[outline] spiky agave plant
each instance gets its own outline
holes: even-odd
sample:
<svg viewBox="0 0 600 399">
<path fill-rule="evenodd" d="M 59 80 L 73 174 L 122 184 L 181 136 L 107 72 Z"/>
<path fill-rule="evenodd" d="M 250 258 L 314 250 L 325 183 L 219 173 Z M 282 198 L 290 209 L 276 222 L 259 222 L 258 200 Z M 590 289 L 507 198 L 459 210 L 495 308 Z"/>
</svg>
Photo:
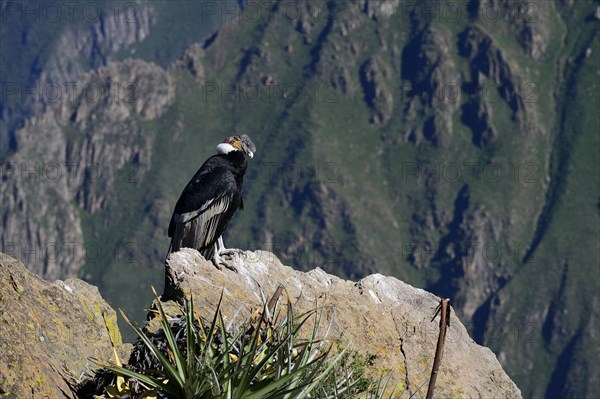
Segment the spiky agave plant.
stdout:
<svg viewBox="0 0 600 399">
<path fill-rule="evenodd" d="M 141 395 L 146 398 L 160 397 L 194 399 L 215 398 L 240 399 L 295 399 L 322 397 L 322 381 L 333 369 L 345 352 L 328 358 L 331 347 L 317 338 L 320 314 L 315 310 L 296 317 L 288 298 L 285 314 L 275 310 L 278 299 L 274 297 L 262 309 L 257 311 L 233 333 L 228 331 L 220 311 L 222 300 L 222 295 L 209 326 L 196 316 L 192 298 L 185 301 L 183 310 L 184 326 L 175 332 L 159 300 L 157 300 L 157 313 L 166 343 L 162 348 L 138 326 L 125 318 L 137 334 L 145 347 L 155 358 L 156 368 L 135 371 L 119 364 L 104 367 L 117 375 L 116 386 L 107 387 L 105 397 L 126 397 L 130 395 Z M 327 393 L 326 397 L 338 398 L 351 389 L 354 383 L 349 379 L 343 379 L 335 384 L 336 391 Z M 311 318 L 314 322 L 309 339 L 300 340 L 300 331 Z"/>
</svg>

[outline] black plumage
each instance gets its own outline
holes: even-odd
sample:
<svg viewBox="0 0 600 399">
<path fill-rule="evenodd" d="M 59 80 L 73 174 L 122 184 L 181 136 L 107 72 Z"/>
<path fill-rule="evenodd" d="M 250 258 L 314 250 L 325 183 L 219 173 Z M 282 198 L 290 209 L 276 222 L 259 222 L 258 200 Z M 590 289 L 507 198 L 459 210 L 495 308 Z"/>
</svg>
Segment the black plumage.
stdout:
<svg viewBox="0 0 600 399">
<path fill-rule="evenodd" d="M 237 210 L 243 208 L 242 189 L 243 180 L 247 165 L 247 159 L 252 157 L 255 150 L 254 145 L 247 135 L 230 137 L 217 146 L 218 154 L 210 157 L 201 167 L 186 186 L 176 204 L 169 226 L 168 235 L 172 238 L 169 253 L 174 252 L 184 247 L 195 248 L 207 259 L 211 259 L 217 266 L 221 263 L 220 252 L 225 249 L 218 246 L 218 241 L 225 231 L 231 218 Z"/>
</svg>

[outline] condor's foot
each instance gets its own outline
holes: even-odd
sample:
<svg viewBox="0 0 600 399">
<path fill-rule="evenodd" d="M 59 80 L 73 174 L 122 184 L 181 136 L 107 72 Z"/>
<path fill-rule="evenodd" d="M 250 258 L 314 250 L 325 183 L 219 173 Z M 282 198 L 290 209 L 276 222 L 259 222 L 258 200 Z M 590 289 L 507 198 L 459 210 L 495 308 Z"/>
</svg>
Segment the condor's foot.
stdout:
<svg viewBox="0 0 600 399">
<path fill-rule="evenodd" d="M 240 261 L 243 256 L 245 256 L 245 251 L 240 249 L 228 248 L 220 251 L 220 255 L 224 258 L 229 260 L 234 259 L 240 259 Z"/>
<path fill-rule="evenodd" d="M 238 271 L 235 265 L 235 260 L 228 252 L 237 250 L 232 250 L 228 249 L 228 250 L 221 252 L 220 254 L 216 252 L 211 260 L 213 264 L 217 269 L 222 270 L 223 266 L 230 270 L 231 270 L 237 273 Z"/>
</svg>

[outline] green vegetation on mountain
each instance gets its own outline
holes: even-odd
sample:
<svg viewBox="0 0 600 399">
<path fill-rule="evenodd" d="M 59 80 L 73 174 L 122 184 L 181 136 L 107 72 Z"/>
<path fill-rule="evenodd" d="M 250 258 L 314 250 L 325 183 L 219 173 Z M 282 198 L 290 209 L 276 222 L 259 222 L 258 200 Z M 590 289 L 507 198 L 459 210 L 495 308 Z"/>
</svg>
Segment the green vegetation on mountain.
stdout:
<svg viewBox="0 0 600 399">
<path fill-rule="evenodd" d="M 81 81 L 149 82 L 131 104 L 100 103 L 87 106 L 82 96 L 52 113 L 68 156 L 88 164 L 105 160 L 113 172 L 93 181 L 88 177 L 68 188 L 66 211 L 74 208 L 87 250 L 74 270 L 101 288 L 105 298 L 141 319 L 149 284 L 160 285 L 167 246 L 166 226 L 180 191 L 218 143 L 233 132 L 249 133 L 258 148 L 245 180 L 244 210 L 235 216 L 224 240 L 228 247 L 273 250 L 287 265 L 306 270 L 317 266 L 340 276 L 356 278 L 379 271 L 449 298 L 477 341 L 492 348 L 526 397 L 592 397 L 599 388 L 598 343 L 600 232 L 599 107 L 598 5 L 591 1 L 500 1 L 493 6 L 484 1 L 407 3 L 383 1 L 327 2 L 314 1 L 249 3 L 238 20 L 225 22 L 207 41 L 183 39 L 207 26 L 194 27 L 193 18 L 204 20 L 206 9 L 188 10 L 189 2 L 177 2 L 166 12 L 162 3 L 146 13 L 154 18 L 143 39 L 122 46 L 110 59 L 141 58 L 103 66 L 94 78 L 84 74 Z M 40 157 L 36 142 L 25 140 L 32 127 L 14 130 L 13 160 Z M 23 210 L 3 219 L 12 230 L 29 217 Z M 25 202 L 34 200 L 34 189 L 19 187 Z M 92 257 L 90 244 L 103 249 L 101 255 Z M 16 240 L 8 229 L 2 243 Z"/>
</svg>

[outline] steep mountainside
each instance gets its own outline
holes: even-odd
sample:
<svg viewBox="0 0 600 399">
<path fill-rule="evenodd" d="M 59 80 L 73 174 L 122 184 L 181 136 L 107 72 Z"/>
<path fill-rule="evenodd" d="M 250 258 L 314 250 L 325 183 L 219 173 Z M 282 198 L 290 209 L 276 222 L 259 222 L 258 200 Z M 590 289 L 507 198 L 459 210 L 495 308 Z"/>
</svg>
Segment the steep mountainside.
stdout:
<svg viewBox="0 0 600 399">
<path fill-rule="evenodd" d="M 131 312 L 147 303 L 148 282 L 160 285 L 167 246 L 166 225 L 181 189 L 222 138 L 236 131 L 249 133 L 258 147 L 246 178 L 244 208 L 235 218 L 225 239 L 229 247 L 273 250 L 285 263 L 309 269 L 317 266 L 340 276 L 358 278 L 377 270 L 449 298 L 480 344 L 490 345 L 526 397 L 592 397 L 599 389 L 598 340 L 600 239 L 599 100 L 599 6 L 590 1 L 439 1 L 411 2 L 358 0 L 350 2 L 242 2 L 246 8 L 235 18 L 223 10 L 199 9 L 202 22 L 209 13 L 222 25 L 218 32 L 188 47 L 178 60 L 158 56 L 165 25 L 158 3 L 135 3 L 148 10 L 113 39 L 115 55 L 74 75 L 79 83 L 71 99 L 37 109 L 21 106 L 33 115 L 11 129 L 2 174 L 2 250 L 19 258 L 49 279 L 77 274 L 100 286 L 105 298 Z M 68 82 L 48 55 L 39 76 Z M 63 54 L 66 39 L 56 39 L 55 55 Z M 73 26 L 67 26 L 60 37 L 78 36 Z M 104 42 L 92 34 L 91 48 Z"/>
</svg>

